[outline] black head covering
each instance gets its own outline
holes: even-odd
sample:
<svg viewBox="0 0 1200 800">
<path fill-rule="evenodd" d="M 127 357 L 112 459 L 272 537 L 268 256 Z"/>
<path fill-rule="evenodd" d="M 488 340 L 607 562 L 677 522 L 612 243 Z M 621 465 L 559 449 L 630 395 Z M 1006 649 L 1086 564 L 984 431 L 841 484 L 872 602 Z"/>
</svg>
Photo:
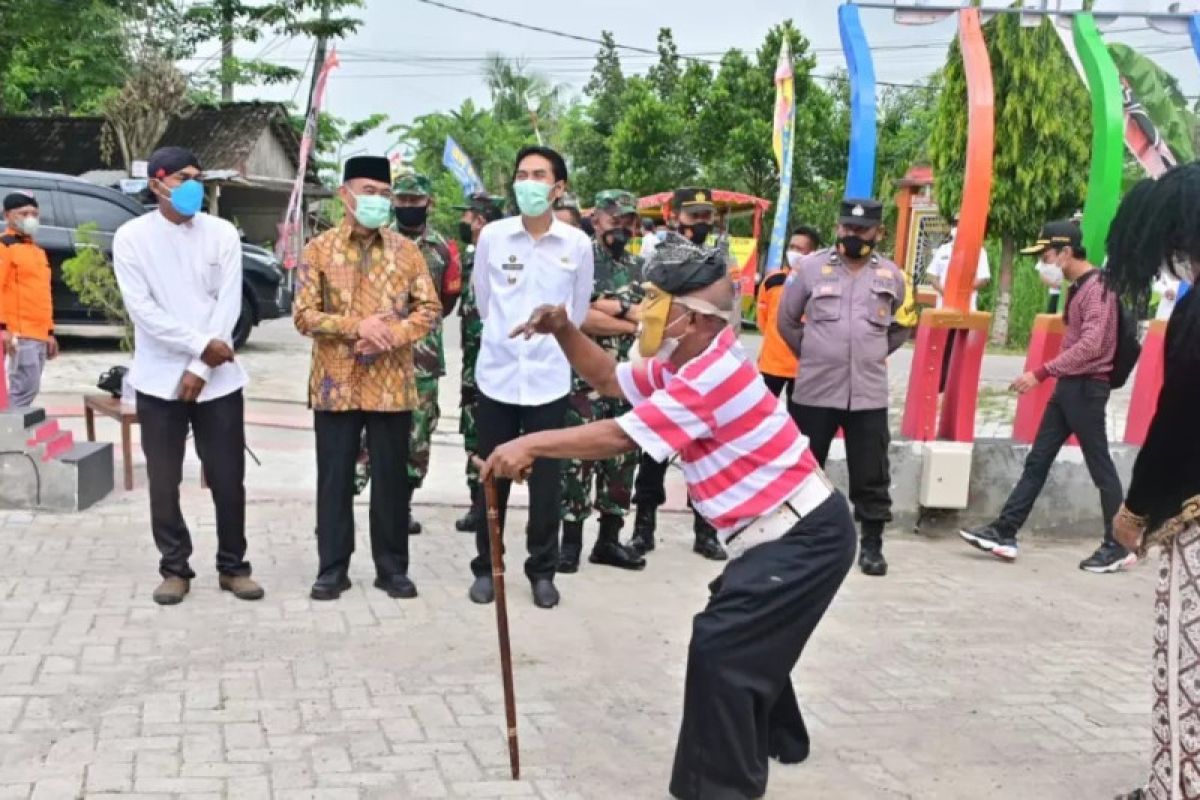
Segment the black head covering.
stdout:
<svg viewBox="0 0 1200 800">
<path fill-rule="evenodd" d="M 646 279 L 662 290 L 676 296 L 682 296 L 711 285 L 722 279 L 728 279 L 728 270 L 724 248 L 698 246 L 679 234 L 670 232 L 656 248 L 645 271 Z"/>
<path fill-rule="evenodd" d="M 365 155 L 348 158 L 344 164 L 343 179 L 344 183 L 357 178 L 365 178 L 382 182 L 390 186 L 392 182 L 391 173 L 391 165 L 388 159 L 382 156 L 372 156 Z"/>
<path fill-rule="evenodd" d="M 172 146 L 159 148 L 152 153 L 147 163 L 147 178 L 153 178 L 162 179 L 190 166 L 201 169 L 200 163 L 196 155 L 192 151 L 182 147 Z"/>
<path fill-rule="evenodd" d="M 881 202 L 868 198 L 845 198 L 840 205 L 838 220 L 839 224 L 861 227 L 873 227 L 882 224 L 883 208 Z"/>
<path fill-rule="evenodd" d="M 36 198 L 23 192 L 14 192 L 7 195 L 4 199 L 4 211 L 6 212 L 30 206 L 37 208 L 38 204 Z"/>
</svg>

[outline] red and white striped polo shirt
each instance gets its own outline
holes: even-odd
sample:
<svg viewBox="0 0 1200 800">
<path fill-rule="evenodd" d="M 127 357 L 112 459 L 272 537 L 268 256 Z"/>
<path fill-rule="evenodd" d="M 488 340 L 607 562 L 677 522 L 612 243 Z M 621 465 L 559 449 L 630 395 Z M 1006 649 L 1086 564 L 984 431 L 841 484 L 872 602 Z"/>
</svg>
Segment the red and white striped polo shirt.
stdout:
<svg viewBox="0 0 1200 800">
<path fill-rule="evenodd" d="M 616 374 L 621 387 L 634 409 L 616 420 L 623 430 L 650 456 L 662 462 L 678 454 L 693 505 L 700 514 L 714 525 L 722 541 L 760 516 L 776 511 L 818 467 L 807 441 L 749 361 L 732 328 L 727 328 L 705 351 L 672 375 L 670 364 L 657 360 L 618 364 Z"/>
</svg>

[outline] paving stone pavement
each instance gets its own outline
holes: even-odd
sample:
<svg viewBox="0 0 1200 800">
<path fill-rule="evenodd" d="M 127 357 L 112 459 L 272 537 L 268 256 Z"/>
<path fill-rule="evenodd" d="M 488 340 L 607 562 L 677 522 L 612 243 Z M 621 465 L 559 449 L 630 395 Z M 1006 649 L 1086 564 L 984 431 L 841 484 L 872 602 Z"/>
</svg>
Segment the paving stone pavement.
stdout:
<svg viewBox="0 0 1200 800">
<path fill-rule="evenodd" d="M 309 503 L 258 498 L 248 507 L 251 557 L 268 597 L 246 604 L 218 591 L 210 566 L 215 546 L 212 512 L 196 483 L 184 481 L 184 503 L 196 538 L 193 593 L 177 608 L 157 608 L 149 597 L 157 579 L 144 490 L 119 494 L 83 516 L 0 512 L 0 798 L 313 798 L 666 798 L 690 623 L 719 567 L 689 553 L 686 516 L 667 515 L 665 540 L 641 574 L 585 565 L 578 575 L 559 578 L 564 603 L 552 612 L 534 609 L 518 567 L 511 575 L 510 608 L 524 773 L 521 782 L 508 781 L 493 610 L 466 600 L 470 536 L 452 531 L 453 509 L 421 508 L 428 532 L 414 539 L 412 575 L 422 594 L 413 601 L 393 601 L 370 587 L 371 567 L 364 551 L 353 565 L 354 588 L 336 603 L 313 603 L 306 592 L 316 564 Z M 1148 749 L 1152 566 L 1105 578 L 1077 571 L 1082 546 L 1038 539 L 1009 567 L 949 540 L 931 540 L 895 530 L 888 535 L 893 573 L 882 580 L 851 574 L 793 675 L 815 744 L 806 764 L 772 768 L 768 798 L 1104 798 L 1141 780 Z"/>
</svg>

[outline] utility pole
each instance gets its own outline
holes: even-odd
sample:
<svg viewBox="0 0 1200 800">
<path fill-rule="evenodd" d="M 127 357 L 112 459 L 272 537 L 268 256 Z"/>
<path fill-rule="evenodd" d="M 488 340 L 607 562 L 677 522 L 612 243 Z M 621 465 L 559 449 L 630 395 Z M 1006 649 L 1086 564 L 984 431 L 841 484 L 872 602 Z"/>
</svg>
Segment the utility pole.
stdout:
<svg viewBox="0 0 1200 800">
<path fill-rule="evenodd" d="M 223 103 L 233 102 L 234 37 L 234 18 L 235 12 L 232 3 L 227 0 L 220 5 L 221 23 L 220 33 L 221 43 L 221 65 L 220 72 L 221 98 Z"/>
<path fill-rule="evenodd" d="M 321 0 L 320 7 L 320 26 L 317 38 L 313 63 L 312 76 L 310 84 L 310 91 L 306 108 L 306 115 L 311 112 L 318 76 L 325 62 L 328 42 L 327 31 L 327 26 L 330 16 L 329 0 Z"/>
</svg>

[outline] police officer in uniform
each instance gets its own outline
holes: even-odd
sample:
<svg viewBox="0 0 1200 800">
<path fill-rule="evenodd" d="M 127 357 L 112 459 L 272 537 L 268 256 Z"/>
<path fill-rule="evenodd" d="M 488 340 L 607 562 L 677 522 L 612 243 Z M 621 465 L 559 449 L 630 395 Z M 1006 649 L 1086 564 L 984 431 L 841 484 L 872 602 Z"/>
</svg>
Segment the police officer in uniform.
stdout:
<svg viewBox="0 0 1200 800">
<path fill-rule="evenodd" d="M 444 316 L 450 313 L 461 292 L 461 274 L 457 246 L 429 227 L 427 221 L 432 202 L 430 181 L 426 175 L 410 170 L 399 174 L 393 184 L 394 209 L 397 231 L 418 245 L 434 283 L 438 290 Z M 441 326 L 440 321 L 436 328 L 413 346 L 413 362 L 418 394 L 418 404 L 412 414 L 408 469 L 410 496 L 422 483 L 429 469 L 431 439 L 440 415 L 438 403 L 438 379 L 445 374 L 445 361 Z M 421 525 L 410 512 L 410 534 L 421 533 Z"/>
<path fill-rule="evenodd" d="M 890 490 L 887 357 L 906 341 L 909 330 L 896 322 L 895 315 L 905 302 L 905 275 L 893 262 L 875 252 L 883 233 L 881 203 L 868 199 L 847 199 L 842 202 L 835 247 L 816 252 L 803 260 L 790 274 L 777 318 L 777 330 L 800 360 L 791 411 L 799 429 L 808 437 L 812 451 L 823 467 L 837 429 L 843 430 L 849 471 L 849 496 L 861 529 L 859 568 L 867 575 L 885 576 L 888 566 L 881 549 L 884 525 L 892 520 Z"/>
<path fill-rule="evenodd" d="M 665 502 L 665 477 L 668 463 L 656 461 L 643 452 L 639 459 L 633 499 L 636 509 L 635 525 L 630 544 L 642 554 L 654 550 L 657 508 Z M 711 190 L 685 186 L 674 191 L 668 215 L 668 224 L 671 229 L 698 245 L 702 245 L 714 229 L 715 211 Z M 717 538 L 715 529 L 693 509 L 694 552 L 710 560 L 725 560 L 728 556 Z"/>
<path fill-rule="evenodd" d="M 593 211 L 595 272 L 592 305 L 581 328 L 618 362 L 627 361 L 637 330 L 635 306 L 641 301 L 642 259 L 627 251 L 637 225 L 636 200 L 631 192 L 607 189 L 596 194 Z M 632 451 L 607 460 L 597 461 L 574 459 L 563 463 L 562 530 L 558 573 L 576 573 L 582 548 L 583 526 L 591 509 L 592 483 L 595 478 L 595 508 L 599 516 L 599 533 L 588 561 L 628 569 L 642 569 L 646 559 L 633 548 L 620 544 L 619 533 L 630 506 L 632 485 L 637 464 L 637 454 Z M 572 388 L 566 420 L 568 426 L 616 418 L 630 411 L 627 403 L 618 399 L 602 397 L 573 371 Z"/>
<path fill-rule="evenodd" d="M 475 366 L 479 350 L 482 326 L 470 278 L 474 260 L 475 246 L 480 232 L 485 225 L 504 216 L 504 198 L 482 192 L 471 195 L 466 206 L 454 206 L 463 213 L 458 225 L 458 239 L 465 247 L 462 257 L 462 293 L 459 307 L 462 361 L 459 429 L 466 453 L 466 471 L 468 488 L 472 499 L 481 496 L 478 470 L 472 459 L 478 448 L 478 434 L 476 426 L 476 407 L 478 391 L 475 379 Z M 472 503 L 467 513 L 454 524 L 459 532 L 474 532 L 484 511 Z"/>
</svg>

